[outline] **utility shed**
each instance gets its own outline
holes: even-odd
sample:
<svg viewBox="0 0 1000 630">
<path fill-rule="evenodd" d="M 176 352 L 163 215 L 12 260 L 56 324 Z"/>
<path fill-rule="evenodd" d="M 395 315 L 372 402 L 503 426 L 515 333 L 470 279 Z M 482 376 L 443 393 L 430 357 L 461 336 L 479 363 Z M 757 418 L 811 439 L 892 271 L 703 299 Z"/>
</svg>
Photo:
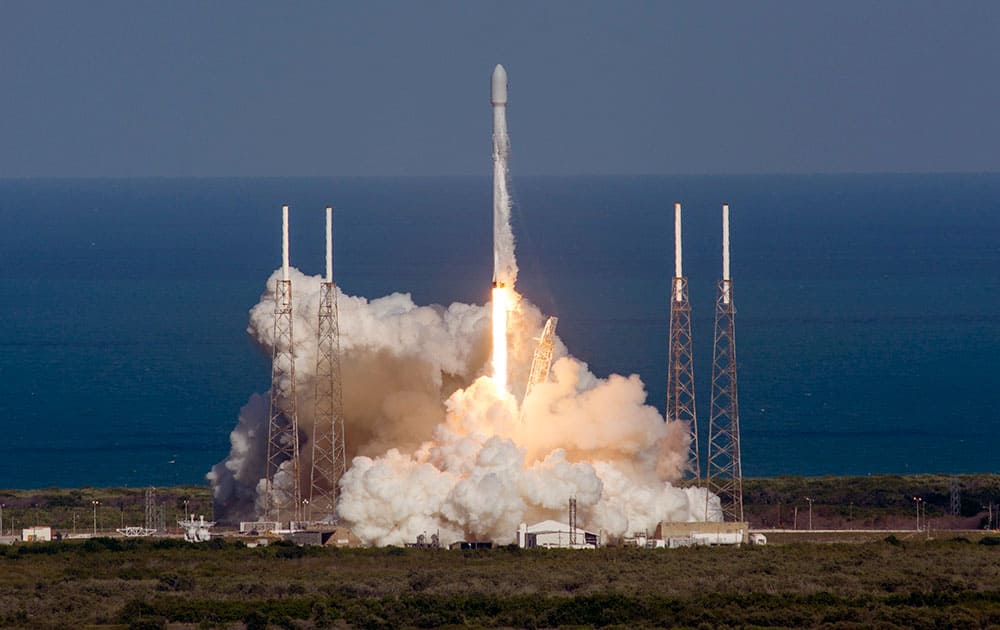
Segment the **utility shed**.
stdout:
<svg viewBox="0 0 1000 630">
<path fill-rule="evenodd" d="M 47 542 L 52 540 L 52 532 L 51 527 L 45 526 L 38 526 L 29 528 L 22 529 L 22 541 L 27 542 Z"/>
<path fill-rule="evenodd" d="M 449 550 L 468 550 L 493 549 L 493 543 L 489 541 L 457 541 L 449 545 Z"/>
<path fill-rule="evenodd" d="M 239 530 L 241 534 L 259 535 L 264 533 L 277 531 L 281 529 L 279 521 L 241 521 Z"/>
<path fill-rule="evenodd" d="M 316 531 L 306 531 L 297 531 L 286 534 L 283 536 L 284 540 L 300 545 L 322 545 L 324 532 Z"/>
<path fill-rule="evenodd" d="M 324 533 L 324 537 L 323 544 L 328 546 L 345 547 L 358 547 L 362 546 L 362 541 L 349 529 L 345 527 L 339 526 L 330 531 Z"/>
</svg>

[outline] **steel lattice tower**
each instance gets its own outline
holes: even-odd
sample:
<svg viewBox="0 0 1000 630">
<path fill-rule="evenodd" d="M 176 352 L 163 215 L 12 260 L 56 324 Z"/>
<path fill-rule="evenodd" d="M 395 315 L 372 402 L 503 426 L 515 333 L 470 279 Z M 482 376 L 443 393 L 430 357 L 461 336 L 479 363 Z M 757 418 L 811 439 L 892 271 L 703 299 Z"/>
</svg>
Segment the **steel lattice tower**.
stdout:
<svg viewBox="0 0 1000 630">
<path fill-rule="evenodd" d="M 707 483 L 709 490 L 720 497 L 724 520 L 742 522 L 744 518 L 743 507 L 737 380 L 737 375 L 733 288 L 729 265 L 729 206 L 723 205 L 723 277 L 718 286 L 715 321 L 715 335 L 713 353 L 711 408 L 708 447 Z"/>
<path fill-rule="evenodd" d="M 279 521 L 280 509 L 285 509 L 297 520 L 301 520 L 301 489 L 299 477 L 300 462 L 294 362 L 292 302 L 292 290 L 288 268 L 288 206 L 283 206 L 283 277 L 275 285 L 274 330 L 266 470 L 266 488 L 265 515 L 268 520 Z M 283 483 L 281 488 L 276 487 L 275 482 L 282 464 L 291 461 L 291 469 L 282 472 L 293 477 L 291 484 Z"/>
<path fill-rule="evenodd" d="M 950 481 L 950 512 L 952 516 L 961 516 L 961 481 L 959 477 L 953 477 Z"/>
<path fill-rule="evenodd" d="M 695 397 L 691 326 L 691 309 L 688 294 L 688 282 L 682 270 L 681 204 L 675 202 L 675 276 L 672 282 L 670 305 L 669 345 L 666 414 L 668 420 L 677 420 L 689 423 L 690 447 L 688 476 L 695 480 L 699 479 L 701 470 Z"/>
<path fill-rule="evenodd" d="M 145 493 L 145 528 L 148 530 L 157 530 L 159 529 L 157 521 L 156 491 L 155 487 L 148 487 Z"/>
<path fill-rule="evenodd" d="M 576 544 L 577 520 L 577 498 L 574 496 L 569 499 L 569 531 L 570 540 L 569 542 L 571 547 Z"/>
<path fill-rule="evenodd" d="M 332 520 L 335 516 L 338 494 L 338 483 L 346 468 L 340 353 L 339 329 L 336 288 L 332 272 L 332 208 L 328 207 L 326 211 L 326 277 L 321 287 L 318 321 L 318 347 L 316 367 L 315 408 L 312 442 L 312 463 L 310 473 L 308 516 L 312 521 L 312 514 L 317 511 L 325 515 L 326 520 Z"/>
</svg>

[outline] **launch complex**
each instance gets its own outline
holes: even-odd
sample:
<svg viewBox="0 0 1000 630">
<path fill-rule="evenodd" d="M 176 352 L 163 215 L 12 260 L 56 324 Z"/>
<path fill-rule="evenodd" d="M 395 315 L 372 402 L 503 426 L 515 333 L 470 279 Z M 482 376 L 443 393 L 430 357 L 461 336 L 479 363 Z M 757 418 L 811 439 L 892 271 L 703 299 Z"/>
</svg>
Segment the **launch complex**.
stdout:
<svg viewBox="0 0 1000 630">
<path fill-rule="evenodd" d="M 258 503 L 258 519 L 281 528 L 282 518 L 300 525 L 337 523 L 338 485 L 347 470 L 337 299 L 338 290 L 333 275 L 332 208 L 326 208 L 326 270 L 321 286 L 317 333 L 316 379 L 312 399 L 315 420 L 311 437 L 301 433 L 298 420 L 295 369 L 296 340 L 293 329 L 292 284 L 289 273 L 288 205 L 282 208 L 282 272 L 274 287 L 274 322 L 266 465 L 262 476 L 264 501 Z M 717 286 L 710 408 L 707 437 L 701 444 L 697 419 L 688 279 L 684 276 L 680 202 L 674 205 L 674 275 L 670 287 L 669 336 L 666 419 L 686 425 L 689 443 L 685 485 L 705 488 L 704 519 L 744 525 L 738 406 L 733 282 L 730 272 L 729 205 L 722 205 L 722 274 Z M 510 220 L 511 202 L 508 186 L 509 142 L 506 119 L 508 96 L 507 74 L 502 65 L 496 65 L 491 79 L 493 182 L 493 258 L 490 375 L 498 399 L 525 399 L 534 388 L 550 380 L 557 318 L 549 316 L 538 339 L 523 397 L 510 390 L 508 367 L 508 320 L 520 297 L 515 290 L 517 271 Z M 548 520 L 532 528 L 522 525 L 517 537 L 519 542 L 544 538 L 561 526 Z M 566 538 L 569 546 L 585 546 L 583 529 L 576 526 L 576 496 L 567 497 L 571 511 Z M 719 497 L 721 511 L 712 505 L 712 497 Z M 303 442 L 311 450 L 307 458 L 302 451 Z M 673 529 L 665 524 L 662 531 Z"/>
</svg>

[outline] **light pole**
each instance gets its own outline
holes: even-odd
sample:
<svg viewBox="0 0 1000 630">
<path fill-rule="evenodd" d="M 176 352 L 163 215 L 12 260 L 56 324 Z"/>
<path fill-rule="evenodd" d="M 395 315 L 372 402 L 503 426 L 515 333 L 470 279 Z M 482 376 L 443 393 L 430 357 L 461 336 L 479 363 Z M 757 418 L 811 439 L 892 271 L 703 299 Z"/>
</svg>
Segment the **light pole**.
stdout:
<svg viewBox="0 0 1000 630">
<path fill-rule="evenodd" d="M 97 534 L 97 506 L 100 504 L 100 500 L 92 499 L 93 513 L 93 535 L 96 536 Z"/>
<path fill-rule="evenodd" d="M 4 535 L 3 534 L 3 507 L 5 507 L 5 504 L 1 503 L 0 504 L 0 536 Z"/>
<path fill-rule="evenodd" d="M 812 508 L 814 499 L 805 496 L 805 500 L 809 503 L 808 530 L 813 530 L 812 515 Z"/>
<path fill-rule="evenodd" d="M 78 513 L 74 511 L 73 516 L 73 530 L 74 536 L 77 532 L 77 525 Z"/>
<path fill-rule="evenodd" d="M 916 508 L 916 529 L 919 533 L 920 529 L 920 504 L 924 500 L 920 497 L 915 496 L 911 498 L 914 500 Z"/>
<path fill-rule="evenodd" d="M 303 509 L 303 517 L 307 522 L 311 520 L 311 512 L 309 508 L 310 501 L 307 499 L 302 499 Z"/>
</svg>

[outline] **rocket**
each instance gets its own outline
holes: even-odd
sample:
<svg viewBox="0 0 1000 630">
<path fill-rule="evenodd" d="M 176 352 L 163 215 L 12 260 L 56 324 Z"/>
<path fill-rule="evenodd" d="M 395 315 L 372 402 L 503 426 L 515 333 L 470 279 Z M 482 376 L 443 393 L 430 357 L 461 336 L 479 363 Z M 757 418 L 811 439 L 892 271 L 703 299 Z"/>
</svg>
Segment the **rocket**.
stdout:
<svg viewBox="0 0 1000 630">
<path fill-rule="evenodd" d="M 505 107 L 507 102 L 507 77 L 505 69 L 501 64 L 497 64 L 492 74 L 491 87 L 491 103 L 495 106 Z"/>
<path fill-rule="evenodd" d="M 506 208 L 506 164 L 509 147 L 506 124 L 507 82 L 507 75 L 503 65 L 497 64 L 491 77 L 491 102 L 493 110 L 493 150 L 494 172 L 494 204 L 493 227 L 494 255 L 493 288 L 501 288 L 505 285 L 498 277 L 500 273 L 499 249 L 502 238 L 501 231 L 506 227 L 507 217 L 501 215 L 498 209 Z"/>
</svg>

